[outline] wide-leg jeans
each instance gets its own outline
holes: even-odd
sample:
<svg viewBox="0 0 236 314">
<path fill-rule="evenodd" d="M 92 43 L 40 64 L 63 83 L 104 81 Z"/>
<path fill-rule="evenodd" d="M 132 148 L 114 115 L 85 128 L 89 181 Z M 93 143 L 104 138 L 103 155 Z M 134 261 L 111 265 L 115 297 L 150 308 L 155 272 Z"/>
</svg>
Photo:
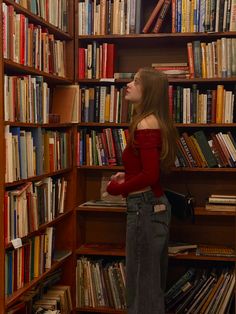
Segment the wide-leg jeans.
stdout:
<svg viewBox="0 0 236 314">
<path fill-rule="evenodd" d="M 127 222 L 126 245 L 126 282 L 127 314 L 164 314 L 164 292 L 165 288 L 168 264 L 168 248 L 169 226 L 171 214 L 171 207 L 165 195 L 157 198 L 151 190 L 145 192 L 133 194 L 127 197 Z"/>
</svg>

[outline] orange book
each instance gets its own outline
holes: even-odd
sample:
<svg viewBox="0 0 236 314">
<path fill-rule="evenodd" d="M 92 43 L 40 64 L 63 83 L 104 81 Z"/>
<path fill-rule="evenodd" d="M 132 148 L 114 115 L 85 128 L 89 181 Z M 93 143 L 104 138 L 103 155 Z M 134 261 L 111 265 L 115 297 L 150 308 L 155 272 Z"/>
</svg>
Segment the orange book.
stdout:
<svg viewBox="0 0 236 314">
<path fill-rule="evenodd" d="M 192 42 L 188 42 L 190 43 L 187 43 L 187 48 L 188 60 L 189 66 L 190 78 L 194 78 L 195 75 L 194 70 L 194 66 L 193 53 L 193 49 Z"/>
<path fill-rule="evenodd" d="M 142 31 L 143 33 L 147 33 L 149 29 L 154 21 L 164 2 L 164 0 L 158 0 L 158 1 L 148 20 L 144 27 Z"/>
</svg>

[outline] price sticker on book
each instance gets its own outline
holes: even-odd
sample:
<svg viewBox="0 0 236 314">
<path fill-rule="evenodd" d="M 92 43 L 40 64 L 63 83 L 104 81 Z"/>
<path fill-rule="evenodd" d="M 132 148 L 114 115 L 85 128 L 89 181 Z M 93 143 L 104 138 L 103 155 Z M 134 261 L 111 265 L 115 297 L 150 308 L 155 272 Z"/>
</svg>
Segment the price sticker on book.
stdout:
<svg viewBox="0 0 236 314">
<path fill-rule="evenodd" d="M 11 241 L 14 248 L 14 249 L 18 249 L 18 248 L 22 247 L 22 242 L 21 238 L 17 238 Z"/>
</svg>

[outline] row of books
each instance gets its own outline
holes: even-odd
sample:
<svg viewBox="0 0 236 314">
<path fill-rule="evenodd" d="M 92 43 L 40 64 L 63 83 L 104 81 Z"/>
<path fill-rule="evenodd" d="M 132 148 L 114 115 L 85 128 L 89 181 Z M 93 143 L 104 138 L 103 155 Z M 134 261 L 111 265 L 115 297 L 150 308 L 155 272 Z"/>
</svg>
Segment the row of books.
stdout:
<svg viewBox="0 0 236 314">
<path fill-rule="evenodd" d="M 89 79 L 112 78 L 114 77 L 115 61 L 115 45 L 111 43 L 105 43 L 99 44 L 95 41 L 91 41 L 93 42 L 88 44 L 86 48 L 82 48 L 82 47 L 78 49 L 78 79 L 82 79 L 86 78 Z"/>
<path fill-rule="evenodd" d="M 42 71 L 64 77 L 66 76 L 66 66 L 65 64 L 66 56 L 65 41 L 55 40 L 53 34 L 49 34 L 47 29 L 42 28 L 41 26 L 30 23 L 27 17 L 22 14 L 18 14 L 14 11 L 14 7 L 10 5 L 9 6 L 4 3 L 2 4 L 3 16 L 3 57 L 26 66 L 29 66 Z"/>
<path fill-rule="evenodd" d="M 186 132 L 182 133 L 182 134 L 177 142 L 178 145 L 176 162 L 175 163 L 176 167 L 236 167 L 236 144 L 235 140 L 230 131 L 226 133 L 219 132 L 217 133 L 211 133 L 208 140 L 205 133 L 201 130 L 195 132 L 189 136 Z"/>
<path fill-rule="evenodd" d="M 117 309 L 126 309 L 125 288 L 125 267 L 123 261 L 112 262 L 105 265 L 100 261 L 92 260 L 86 257 L 82 257 L 77 260 L 76 275 L 76 286 L 77 290 L 76 297 L 76 305 L 79 307 L 109 307 Z"/>
<path fill-rule="evenodd" d="M 126 123 L 130 121 L 131 114 L 132 110 L 132 106 L 125 99 L 125 94 L 126 90 L 125 87 L 120 88 L 113 85 L 108 86 L 98 86 L 92 87 L 80 86 L 80 92 L 81 122 L 97 122 L 102 123 L 107 122 Z"/>
<path fill-rule="evenodd" d="M 190 78 L 227 78 L 236 76 L 236 38 L 227 38 L 223 37 L 212 42 L 208 42 L 208 43 L 197 40 L 187 43 L 188 60 L 190 72 Z"/>
<path fill-rule="evenodd" d="M 205 124 L 214 123 L 232 123 L 236 122 L 236 89 L 232 90 L 226 90 L 223 85 L 217 85 L 216 89 L 208 89 L 204 91 L 201 91 L 197 84 L 194 84 L 190 87 L 185 87 L 177 85 L 175 89 L 173 85 L 169 85 L 169 103 L 170 111 L 172 114 L 173 120 L 177 123 L 201 123 Z"/>
<path fill-rule="evenodd" d="M 68 0 L 29 0 L 31 1 L 25 0 L 14 0 L 15 2 L 30 11 L 34 14 L 41 17 L 42 18 L 51 24 L 66 32 L 68 29 Z"/>
<path fill-rule="evenodd" d="M 58 178 L 53 178 L 49 177 L 36 182 L 28 182 L 13 190 L 5 191 L 4 196 L 4 236 L 6 245 L 15 239 L 24 237 L 38 229 L 40 225 L 47 223 L 51 221 L 64 212 L 66 195 L 67 182 L 64 177 Z"/>
<path fill-rule="evenodd" d="M 49 112 L 50 94 L 50 90 L 47 83 L 43 81 L 43 77 L 39 76 L 33 77 L 29 75 L 21 76 L 12 76 L 4 75 L 4 120 L 7 121 L 29 123 L 49 123 Z"/>
<path fill-rule="evenodd" d="M 94 35 L 117 34 L 122 34 L 120 35 L 135 33 L 140 33 L 141 5 L 141 0 L 102 0 L 98 3 L 94 0 L 87 0 L 78 2 L 78 35 Z"/>
<path fill-rule="evenodd" d="M 7 309 L 7 314 L 30 313 L 45 313 L 53 311 L 68 314 L 71 312 L 71 286 L 58 285 L 61 278 L 62 269 L 58 269 L 49 274 L 42 280 L 27 291 L 19 297 L 18 302 L 14 304 Z"/>
<path fill-rule="evenodd" d="M 232 195 L 212 194 L 208 197 L 206 204 L 205 205 L 206 210 L 217 211 L 223 211 L 232 212 L 236 212 L 236 195 Z"/>
<path fill-rule="evenodd" d="M 44 271 L 51 268 L 52 260 L 52 253 L 54 249 L 54 243 L 53 236 L 54 232 L 53 227 L 49 227 L 44 231 L 46 232 L 31 238 L 25 243 L 20 247 L 14 250 L 10 249 L 11 250 L 6 251 L 5 258 L 5 293 L 8 297 L 15 291 L 19 289 L 24 287 L 24 285 L 43 274 Z"/>
<path fill-rule="evenodd" d="M 120 128 L 117 129 L 105 128 L 101 131 L 91 130 L 85 128 L 78 131 L 77 141 L 78 145 L 77 160 L 77 165 L 85 165 L 90 166 L 95 165 L 99 166 L 108 165 L 122 165 L 122 153 L 126 145 L 128 138 L 128 129 L 124 130 Z"/>
<path fill-rule="evenodd" d="M 235 1 L 224 1 L 198 0 L 193 1 L 187 0 L 174 0 L 172 3 L 172 33 L 179 32 L 219 32 L 236 31 L 235 12 Z"/>
<path fill-rule="evenodd" d="M 233 269 L 224 267 L 226 268 L 215 268 L 211 270 L 198 270 L 194 268 L 191 268 L 184 273 L 169 289 L 165 294 L 166 308 L 167 311 L 177 313 L 199 313 L 203 314 L 212 313 L 233 313 L 233 304 L 235 285 L 235 273 Z"/>
<path fill-rule="evenodd" d="M 6 175 L 5 173 L 6 182 L 11 182 L 47 173 L 56 171 L 67 168 L 69 165 L 69 134 L 65 132 L 53 131 L 49 131 L 39 128 L 28 131 L 20 128 L 21 127 L 14 127 L 6 126 L 5 129 L 6 153 Z"/>
</svg>

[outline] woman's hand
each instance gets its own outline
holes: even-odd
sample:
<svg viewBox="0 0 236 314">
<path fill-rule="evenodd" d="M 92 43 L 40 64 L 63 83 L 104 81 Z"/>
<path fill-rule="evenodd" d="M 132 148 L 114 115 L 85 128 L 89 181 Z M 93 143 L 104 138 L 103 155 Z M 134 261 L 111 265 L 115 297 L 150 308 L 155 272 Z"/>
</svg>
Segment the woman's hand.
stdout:
<svg viewBox="0 0 236 314">
<path fill-rule="evenodd" d="M 117 172 L 116 174 L 111 176 L 111 181 L 114 181 L 120 184 L 124 182 L 125 180 L 125 173 L 123 172 Z"/>
</svg>

